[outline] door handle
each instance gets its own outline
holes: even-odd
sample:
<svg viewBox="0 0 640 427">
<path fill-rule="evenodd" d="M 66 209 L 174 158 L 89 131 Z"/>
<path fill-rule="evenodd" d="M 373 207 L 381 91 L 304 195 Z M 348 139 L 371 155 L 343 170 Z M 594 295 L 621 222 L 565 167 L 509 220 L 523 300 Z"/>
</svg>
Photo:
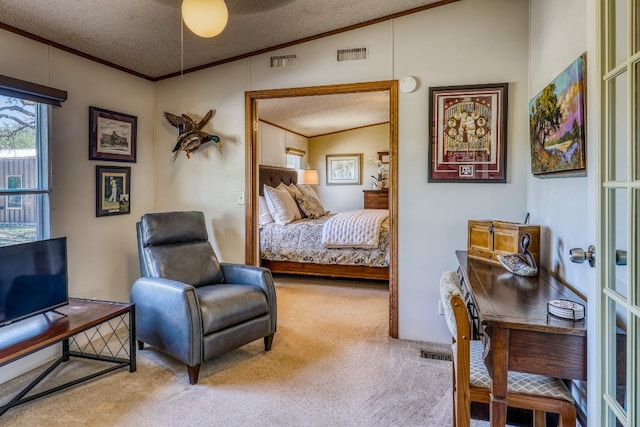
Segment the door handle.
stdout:
<svg viewBox="0 0 640 427">
<path fill-rule="evenodd" d="M 625 250 L 616 250 L 615 259 L 616 265 L 627 265 L 627 251 Z"/>
<path fill-rule="evenodd" d="M 591 245 L 585 250 L 581 248 L 573 248 L 569 250 L 570 258 L 571 262 L 582 264 L 586 259 L 591 267 L 595 267 L 595 246 Z"/>
</svg>

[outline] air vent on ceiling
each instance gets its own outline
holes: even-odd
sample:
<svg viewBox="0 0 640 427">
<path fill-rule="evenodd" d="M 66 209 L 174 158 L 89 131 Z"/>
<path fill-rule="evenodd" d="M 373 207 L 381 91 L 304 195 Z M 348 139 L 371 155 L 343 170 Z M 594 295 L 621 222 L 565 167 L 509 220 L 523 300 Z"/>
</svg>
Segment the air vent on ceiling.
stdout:
<svg viewBox="0 0 640 427">
<path fill-rule="evenodd" d="M 346 48 L 337 50 L 337 62 L 345 61 L 362 60 L 366 60 L 368 52 L 366 47 L 357 47 L 353 48 Z"/>
<path fill-rule="evenodd" d="M 294 64 L 297 59 L 297 54 L 287 54 L 285 55 L 275 55 L 270 57 L 270 68 L 280 68 L 289 66 Z"/>
</svg>

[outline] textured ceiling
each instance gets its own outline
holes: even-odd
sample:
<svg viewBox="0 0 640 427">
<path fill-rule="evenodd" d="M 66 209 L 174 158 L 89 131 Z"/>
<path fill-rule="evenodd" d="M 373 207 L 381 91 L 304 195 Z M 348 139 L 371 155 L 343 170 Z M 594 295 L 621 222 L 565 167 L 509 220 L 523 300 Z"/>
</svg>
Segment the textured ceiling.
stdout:
<svg viewBox="0 0 640 427">
<path fill-rule="evenodd" d="M 369 92 L 327 95 L 305 96 L 289 98 L 267 99 L 257 101 L 260 120 L 300 134 L 308 138 L 376 124 L 389 122 L 389 91 L 380 91 L 378 92 Z"/>
<path fill-rule="evenodd" d="M 221 34 L 212 38 L 200 38 L 192 34 L 186 27 L 182 28 L 180 13 L 181 0 L 0 0 L 0 27 L 94 59 L 151 80 L 155 80 L 230 60 L 314 37 L 456 1 L 450 0 L 225 0 L 229 10 L 229 23 Z M 314 97 L 311 102 L 308 97 L 259 101 L 260 119 L 309 137 L 386 122 L 389 120 L 389 92 L 378 92 Z"/>
<path fill-rule="evenodd" d="M 198 38 L 185 27 L 183 49 L 181 49 L 181 21 L 180 12 L 181 0 L 0 0 L 0 27 L 19 30 L 153 79 L 255 52 L 314 36 L 420 8 L 435 3 L 447 3 L 451 1 L 417 0 L 226 0 L 230 15 L 228 25 L 219 36 L 212 38 Z"/>
</svg>

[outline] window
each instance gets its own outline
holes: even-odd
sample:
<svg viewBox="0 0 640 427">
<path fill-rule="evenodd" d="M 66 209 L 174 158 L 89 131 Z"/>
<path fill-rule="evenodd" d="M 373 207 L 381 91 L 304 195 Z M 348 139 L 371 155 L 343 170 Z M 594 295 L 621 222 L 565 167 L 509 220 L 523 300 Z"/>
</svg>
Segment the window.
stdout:
<svg viewBox="0 0 640 427">
<path fill-rule="evenodd" d="M 291 147 L 286 147 L 285 151 L 286 153 L 286 168 L 297 169 L 295 170 L 301 169 L 301 159 L 306 153 L 305 151 L 297 148 Z"/>
<path fill-rule="evenodd" d="M 301 156 L 298 155 L 288 154 L 286 156 L 286 168 L 297 169 L 295 170 L 300 169 L 300 164 Z"/>
<path fill-rule="evenodd" d="M 48 134 L 47 127 L 50 106 L 36 101 L 0 94 L 0 246 L 26 242 L 50 237 L 50 227 L 49 202 L 51 191 L 49 180 Z"/>
<path fill-rule="evenodd" d="M 7 175 L 7 184 L 6 188 L 9 189 L 19 190 L 22 186 L 22 176 L 18 175 Z M 7 209 L 22 209 L 22 195 L 8 195 L 7 198 Z"/>
</svg>

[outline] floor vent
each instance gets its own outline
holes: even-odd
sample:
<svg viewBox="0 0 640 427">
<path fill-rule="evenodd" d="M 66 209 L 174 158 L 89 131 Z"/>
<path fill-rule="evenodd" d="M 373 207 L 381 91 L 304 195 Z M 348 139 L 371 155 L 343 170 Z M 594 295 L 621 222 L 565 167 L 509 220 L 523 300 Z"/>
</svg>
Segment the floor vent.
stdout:
<svg viewBox="0 0 640 427">
<path fill-rule="evenodd" d="M 270 68 L 281 68 L 289 66 L 294 64 L 297 60 L 297 54 L 287 54 L 285 55 L 275 55 L 270 57 Z"/>
<path fill-rule="evenodd" d="M 420 357 L 423 358 L 430 359 L 447 361 L 451 361 L 452 360 L 452 356 L 450 352 L 443 351 L 437 350 L 421 350 L 420 353 Z"/>
<path fill-rule="evenodd" d="M 366 47 L 358 47 L 354 48 L 349 48 L 341 49 L 337 50 L 337 62 L 345 61 L 362 60 L 366 60 L 367 58 L 368 51 Z"/>
</svg>

